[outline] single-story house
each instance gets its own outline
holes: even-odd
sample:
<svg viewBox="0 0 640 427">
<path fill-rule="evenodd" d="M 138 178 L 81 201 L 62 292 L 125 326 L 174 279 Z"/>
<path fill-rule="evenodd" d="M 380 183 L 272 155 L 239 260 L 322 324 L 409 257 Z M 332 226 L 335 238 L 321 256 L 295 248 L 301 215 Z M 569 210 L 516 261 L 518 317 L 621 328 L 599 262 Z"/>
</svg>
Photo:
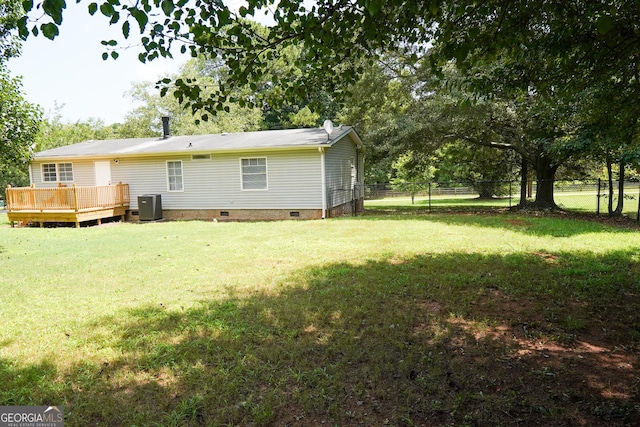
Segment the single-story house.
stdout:
<svg viewBox="0 0 640 427">
<path fill-rule="evenodd" d="M 362 141 L 354 129 L 348 126 L 325 129 L 295 129 L 189 136 L 171 136 L 165 121 L 164 136 L 155 138 L 120 139 L 82 142 L 37 153 L 31 162 L 29 171 L 32 187 L 98 187 L 126 183 L 130 197 L 126 216 L 136 221 L 140 213 L 138 201 L 149 195 L 158 196 L 163 218 L 174 219 L 258 220 L 279 219 L 316 219 L 340 215 L 363 209 L 363 166 Z"/>
</svg>

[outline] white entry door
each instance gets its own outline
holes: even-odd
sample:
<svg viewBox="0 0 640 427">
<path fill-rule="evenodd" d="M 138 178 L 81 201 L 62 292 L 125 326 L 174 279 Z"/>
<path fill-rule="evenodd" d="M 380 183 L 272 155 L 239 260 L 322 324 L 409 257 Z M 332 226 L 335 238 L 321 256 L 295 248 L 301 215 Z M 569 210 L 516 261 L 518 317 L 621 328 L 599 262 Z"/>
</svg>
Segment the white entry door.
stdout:
<svg viewBox="0 0 640 427">
<path fill-rule="evenodd" d="M 102 186 L 111 185 L 111 176 L 110 161 L 94 161 L 95 181 L 95 186 Z"/>
</svg>

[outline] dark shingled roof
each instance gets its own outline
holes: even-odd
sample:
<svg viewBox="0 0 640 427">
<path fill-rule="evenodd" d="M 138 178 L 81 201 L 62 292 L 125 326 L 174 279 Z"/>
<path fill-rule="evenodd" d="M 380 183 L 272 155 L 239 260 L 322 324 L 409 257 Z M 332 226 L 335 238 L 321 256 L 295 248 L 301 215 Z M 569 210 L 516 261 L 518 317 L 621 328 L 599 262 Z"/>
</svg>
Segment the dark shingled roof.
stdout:
<svg viewBox="0 0 640 427">
<path fill-rule="evenodd" d="M 167 138 L 146 138 L 88 141 L 43 151 L 35 154 L 35 159 L 39 159 L 59 157 L 96 157 L 114 155 L 126 156 L 130 155 L 171 154 L 185 154 L 203 152 L 228 151 L 237 151 L 261 149 L 276 149 L 330 146 L 348 134 L 353 132 L 356 142 L 361 142 L 352 127 L 348 126 L 336 127 L 329 137 L 323 129 L 298 129 L 278 130 L 186 136 L 171 136 Z"/>
</svg>

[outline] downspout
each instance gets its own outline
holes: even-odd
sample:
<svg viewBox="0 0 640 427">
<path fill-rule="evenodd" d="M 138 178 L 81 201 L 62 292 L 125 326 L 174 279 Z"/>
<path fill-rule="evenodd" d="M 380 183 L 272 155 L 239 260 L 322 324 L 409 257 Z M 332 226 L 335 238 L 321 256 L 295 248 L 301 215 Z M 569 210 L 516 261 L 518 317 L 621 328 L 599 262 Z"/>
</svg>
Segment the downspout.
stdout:
<svg viewBox="0 0 640 427">
<path fill-rule="evenodd" d="M 321 218 L 324 219 L 326 218 L 327 203 L 327 199 L 326 194 L 327 194 L 326 183 L 325 159 L 325 152 L 323 147 L 317 147 L 321 155 L 321 176 L 322 198 L 322 214 Z"/>
<path fill-rule="evenodd" d="M 356 216 L 358 212 L 359 202 L 359 195 L 360 195 L 358 190 L 361 189 L 360 182 L 360 156 L 359 147 L 356 146 L 356 156 L 355 160 L 356 176 L 356 180 L 353 191 L 354 205 L 354 210 Z"/>
<path fill-rule="evenodd" d="M 34 183 L 32 167 L 32 165 L 33 164 L 29 163 L 28 172 L 29 170 L 29 175 L 30 185 Z"/>
</svg>

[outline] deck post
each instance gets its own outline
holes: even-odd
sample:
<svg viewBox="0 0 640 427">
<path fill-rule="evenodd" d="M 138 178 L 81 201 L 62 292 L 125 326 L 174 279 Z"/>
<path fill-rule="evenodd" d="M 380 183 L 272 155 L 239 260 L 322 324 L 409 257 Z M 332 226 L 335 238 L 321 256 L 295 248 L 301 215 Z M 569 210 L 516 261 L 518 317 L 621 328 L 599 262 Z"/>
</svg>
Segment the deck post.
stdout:
<svg viewBox="0 0 640 427">
<path fill-rule="evenodd" d="M 5 194 L 6 196 L 6 208 L 9 213 L 11 210 L 11 185 L 7 185 Z M 10 225 L 13 229 L 15 225 L 14 222 L 14 221 L 10 221 Z"/>
<path fill-rule="evenodd" d="M 118 183 L 119 197 L 119 205 L 117 206 L 123 206 L 123 187 L 122 182 L 120 182 Z"/>
<path fill-rule="evenodd" d="M 76 213 L 77 215 L 78 211 L 78 202 L 77 189 L 75 184 L 73 184 L 74 203 L 74 210 Z"/>
<path fill-rule="evenodd" d="M 10 203 L 11 197 L 11 185 L 8 184 L 6 188 L 5 195 L 6 200 L 5 201 L 5 207 L 9 212 L 11 209 L 11 201 Z"/>
<path fill-rule="evenodd" d="M 28 201 L 31 206 L 35 206 L 36 204 L 35 192 L 31 192 L 29 193 L 28 194 Z M 35 183 L 30 184 L 30 188 L 34 189 L 36 188 Z"/>
</svg>

